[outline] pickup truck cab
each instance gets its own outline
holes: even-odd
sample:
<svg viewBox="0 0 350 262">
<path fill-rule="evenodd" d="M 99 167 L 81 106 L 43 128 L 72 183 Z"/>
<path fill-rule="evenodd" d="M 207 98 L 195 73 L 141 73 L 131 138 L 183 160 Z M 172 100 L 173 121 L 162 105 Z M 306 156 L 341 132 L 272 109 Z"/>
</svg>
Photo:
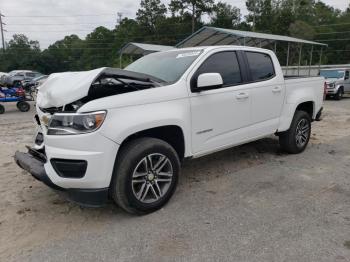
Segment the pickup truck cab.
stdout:
<svg viewBox="0 0 350 262">
<path fill-rule="evenodd" d="M 340 100 L 342 99 L 344 94 L 350 94 L 350 68 L 341 68 L 337 69 L 324 69 L 320 70 L 320 76 L 325 77 L 326 81 L 326 95 L 330 97 L 331 96 L 335 98 L 336 100 Z"/>
<path fill-rule="evenodd" d="M 311 122 L 319 117 L 322 109 L 324 90 L 324 77 L 300 78 L 296 77 L 284 78 L 279 62 L 271 50 L 239 46 L 214 46 L 179 49 L 151 54 L 141 58 L 124 69 L 102 68 L 85 72 L 71 72 L 51 75 L 39 89 L 37 97 L 37 111 L 36 120 L 39 128 L 34 147 L 27 153 L 16 152 L 15 159 L 19 166 L 28 171 L 36 178 L 55 189 L 66 192 L 71 200 L 90 206 L 100 206 L 109 197 L 128 212 L 143 214 L 158 210 L 170 199 L 176 188 L 182 161 L 186 158 L 196 158 L 224 149 L 259 139 L 272 134 L 279 135 L 281 147 L 289 153 L 300 153 L 306 148 L 310 137 Z"/>
</svg>

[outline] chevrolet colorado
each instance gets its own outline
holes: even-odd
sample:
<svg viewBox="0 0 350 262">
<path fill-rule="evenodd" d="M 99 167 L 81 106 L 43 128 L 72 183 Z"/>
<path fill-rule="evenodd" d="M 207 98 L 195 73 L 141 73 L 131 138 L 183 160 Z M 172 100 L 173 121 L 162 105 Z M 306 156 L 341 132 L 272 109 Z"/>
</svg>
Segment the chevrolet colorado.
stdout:
<svg viewBox="0 0 350 262">
<path fill-rule="evenodd" d="M 50 187 L 66 193 L 71 200 L 87 206 L 100 206 L 110 198 L 128 212 L 142 214 L 152 212 L 162 207 L 173 196 L 178 180 L 182 161 L 186 158 L 195 158 L 274 134 L 278 135 L 282 149 L 292 154 L 302 152 L 308 144 L 311 130 L 311 122 L 319 117 L 322 110 L 324 90 L 324 77 L 284 77 L 278 60 L 273 51 L 257 48 L 238 46 L 213 46 L 178 49 L 150 54 L 132 63 L 124 69 L 102 68 L 90 71 L 52 74 L 39 89 L 36 106 L 38 130 L 33 148 L 28 146 L 28 153 L 16 152 L 15 160 L 19 166 Z"/>
</svg>

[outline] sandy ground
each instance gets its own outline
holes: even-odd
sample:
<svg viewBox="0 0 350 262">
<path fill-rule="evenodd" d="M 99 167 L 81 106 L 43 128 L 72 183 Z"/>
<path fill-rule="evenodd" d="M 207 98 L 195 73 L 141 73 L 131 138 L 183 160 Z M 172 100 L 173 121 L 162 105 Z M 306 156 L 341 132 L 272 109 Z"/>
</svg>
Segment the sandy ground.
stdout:
<svg viewBox="0 0 350 262">
<path fill-rule="evenodd" d="M 350 261 L 350 97 L 340 101 L 326 101 L 324 120 L 313 124 L 311 143 L 304 154 L 293 156 L 280 153 L 277 139 L 272 137 L 185 163 L 177 192 L 168 205 L 158 212 L 142 217 L 137 217 L 126 214 L 112 203 L 103 208 L 93 209 L 82 208 L 67 201 L 17 167 L 13 161 L 15 150 L 24 150 L 24 146 L 31 143 L 35 126 L 32 119 L 35 112 L 21 113 L 12 105 L 6 104 L 6 113 L 0 116 L 0 261 L 196 261 Z"/>
</svg>

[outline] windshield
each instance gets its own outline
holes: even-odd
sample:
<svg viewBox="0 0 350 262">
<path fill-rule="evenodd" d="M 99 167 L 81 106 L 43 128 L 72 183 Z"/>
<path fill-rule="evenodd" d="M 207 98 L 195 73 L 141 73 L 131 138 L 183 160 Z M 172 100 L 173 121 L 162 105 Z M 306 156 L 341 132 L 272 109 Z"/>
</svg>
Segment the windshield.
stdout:
<svg viewBox="0 0 350 262">
<path fill-rule="evenodd" d="M 337 78 L 337 79 L 345 77 L 344 76 L 344 71 L 334 70 L 321 70 L 320 72 L 320 76 L 322 76 L 326 78 Z"/>
<path fill-rule="evenodd" d="M 178 80 L 200 54 L 202 50 L 180 50 L 176 51 L 153 53 L 139 59 L 125 68 L 126 70 L 141 73 L 150 75 L 170 83 Z"/>
</svg>

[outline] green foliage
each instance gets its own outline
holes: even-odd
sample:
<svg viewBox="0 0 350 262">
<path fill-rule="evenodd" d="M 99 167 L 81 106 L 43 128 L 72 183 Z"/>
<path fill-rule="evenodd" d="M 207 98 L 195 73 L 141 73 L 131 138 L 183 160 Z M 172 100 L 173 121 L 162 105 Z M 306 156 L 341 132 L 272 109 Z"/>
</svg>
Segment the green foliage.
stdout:
<svg viewBox="0 0 350 262">
<path fill-rule="evenodd" d="M 196 25 L 196 23 L 200 23 L 201 17 L 204 13 L 210 14 L 213 10 L 214 4 L 214 0 L 171 0 L 169 7 L 170 10 L 174 17 L 177 13 L 181 16 L 186 15 L 190 15 L 191 17 L 191 27 L 192 33 L 194 32 Z"/>
<path fill-rule="evenodd" d="M 223 2 L 214 2 L 214 0 L 171 0 L 167 8 L 160 0 L 142 0 L 135 19 L 125 18 L 111 30 L 104 27 L 98 27 L 87 35 L 85 39 L 81 39 L 76 35 L 69 35 L 51 45 L 46 49 L 41 51 L 38 42 L 29 40 L 25 35 L 15 35 L 7 44 L 6 53 L 0 53 L 0 71 L 10 71 L 16 69 L 31 69 L 46 73 L 68 71 L 87 70 L 104 66 L 118 67 L 121 63 L 123 67 L 130 63 L 135 57 L 124 56 L 120 62 L 118 50 L 128 42 L 135 42 L 174 45 L 190 35 L 193 30 L 197 30 L 204 25 L 242 30 L 294 36 L 300 38 L 319 41 L 329 44 L 329 48 L 323 51 L 325 55 L 322 63 L 350 63 L 350 6 L 343 12 L 317 0 L 247 0 L 246 5 L 249 13 L 242 19 L 239 8 Z M 298 46 L 292 46 L 290 64 L 295 64 L 298 59 Z M 279 54 L 283 65 L 286 49 L 286 45 L 279 43 Z M 302 58 L 302 64 L 309 63 L 308 47 L 303 46 L 305 54 Z M 210 19 L 208 23 L 204 23 L 201 17 L 205 14 L 209 15 Z M 315 48 L 315 58 L 320 50 Z"/>
<path fill-rule="evenodd" d="M 216 27 L 229 28 L 233 28 L 239 25 L 241 21 L 241 15 L 240 11 L 241 10 L 236 7 L 234 7 L 229 4 L 222 2 L 218 2 L 220 3 L 215 4 L 213 8 L 213 15 L 211 19 L 211 25 Z"/>
</svg>

